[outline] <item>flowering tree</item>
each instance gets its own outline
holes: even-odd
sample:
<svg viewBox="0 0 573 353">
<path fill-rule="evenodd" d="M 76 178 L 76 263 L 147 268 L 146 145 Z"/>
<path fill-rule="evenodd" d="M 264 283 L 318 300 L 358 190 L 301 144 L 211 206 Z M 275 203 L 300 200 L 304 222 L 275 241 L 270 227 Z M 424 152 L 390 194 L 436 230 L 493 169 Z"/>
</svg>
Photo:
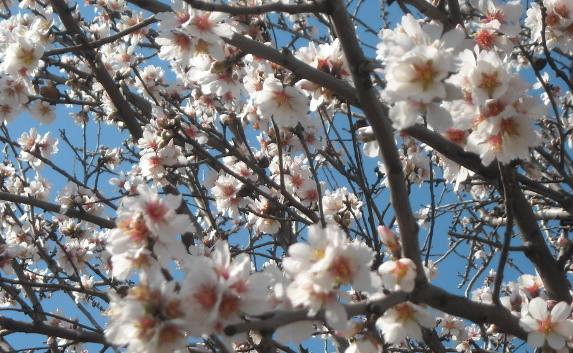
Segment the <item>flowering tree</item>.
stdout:
<svg viewBox="0 0 573 353">
<path fill-rule="evenodd" d="M 564 353 L 573 347 L 570 280 L 573 246 L 568 237 L 573 219 L 573 2 L 569 0 L 510 1 L 422 0 L 322 0 L 289 2 L 173 0 L 87 0 L 80 5 L 64 0 L 3 0 L 0 24 L 0 140 L 4 157 L 0 167 L 0 351 L 57 352 L 310 352 L 509 352 L 533 348 Z"/>
</svg>

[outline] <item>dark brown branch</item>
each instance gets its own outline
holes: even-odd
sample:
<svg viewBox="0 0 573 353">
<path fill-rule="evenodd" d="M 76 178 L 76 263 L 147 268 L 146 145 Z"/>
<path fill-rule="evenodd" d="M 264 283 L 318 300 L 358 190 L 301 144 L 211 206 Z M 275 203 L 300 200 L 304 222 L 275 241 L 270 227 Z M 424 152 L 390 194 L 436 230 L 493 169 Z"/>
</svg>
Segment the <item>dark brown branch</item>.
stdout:
<svg viewBox="0 0 573 353">
<path fill-rule="evenodd" d="M 313 316 L 310 317 L 307 310 L 302 309 L 291 311 L 276 311 L 269 314 L 264 319 L 253 321 L 249 321 L 227 326 L 224 331 L 228 335 L 233 335 L 251 330 L 266 330 L 271 331 L 279 327 L 298 321 L 324 321 L 325 317 L 325 313 L 323 309 Z M 376 300 L 344 305 L 349 318 L 360 314 L 373 313 L 380 315 L 393 306 L 403 302 L 407 300 L 408 294 L 404 292 L 392 292 L 383 298 Z"/>
<path fill-rule="evenodd" d="M 113 104 L 119 113 L 121 119 L 125 124 L 134 139 L 139 139 L 142 135 L 142 130 L 135 113 L 123 96 L 118 86 L 109 73 L 101 60 L 93 49 L 88 48 L 81 51 L 82 54 L 86 59 L 97 80 L 101 83 L 104 89 L 109 96 Z M 54 11 L 58 14 L 66 30 L 78 40 L 82 45 L 86 46 L 90 45 L 88 41 L 64 0 L 51 0 Z"/>
<path fill-rule="evenodd" d="M 519 318 L 513 315 L 506 309 L 495 305 L 478 303 L 472 301 L 464 297 L 453 295 L 438 287 L 429 284 L 416 289 L 412 296 L 414 301 L 425 303 L 437 309 L 452 315 L 472 321 L 479 324 L 495 324 L 498 330 L 504 333 L 513 335 L 525 341 L 528 335 L 519 324 Z"/>
<path fill-rule="evenodd" d="M 368 61 L 365 57 L 356 36 L 353 24 L 347 12 L 344 2 L 340 0 L 329 0 L 331 12 L 330 16 L 348 62 L 350 68 L 360 105 L 373 129 L 373 131 L 380 146 L 381 153 L 384 160 L 391 196 L 391 200 L 398 223 L 402 242 L 402 255 L 409 258 L 417 265 L 417 282 L 423 284 L 426 280 L 420 256 L 420 249 L 418 237 L 418 226 L 411 210 L 405 176 L 394 140 L 392 125 L 388 117 L 387 110 L 380 102 L 370 77 L 370 72 L 364 68 Z"/>
<path fill-rule="evenodd" d="M 269 46 L 235 33 L 230 39 L 224 39 L 227 43 L 236 47 L 245 52 L 270 61 L 286 68 L 298 76 L 307 79 L 324 87 L 352 104 L 357 104 L 356 92 L 353 87 L 346 82 L 324 72 L 320 71 L 313 67 L 299 60 L 288 50 L 279 51 Z"/>
<path fill-rule="evenodd" d="M 82 330 L 73 330 L 41 323 L 28 323 L 15 320 L 6 317 L 0 316 L 0 326 L 3 329 L 15 332 L 31 333 L 44 335 L 52 337 L 58 337 L 77 342 L 87 342 L 104 344 L 108 344 L 105 339 L 104 335 L 101 333 L 84 331 Z"/>
<path fill-rule="evenodd" d="M 11 194 L 11 193 L 0 191 L 0 200 L 21 204 L 24 204 L 43 209 L 44 210 L 57 213 L 71 217 L 77 218 L 97 225 L 101 227 L 110 229 L 115 227 L 114 221 L 99 217 L 86 212 L 82 212 L 72 209 L 62 209 L 61 206 L 44 201 L 35 198 Z"/>
<path fill-rule="evenodd" d="M 506 228 L 504 234 L 504 240 L 495 278 L 492 296 L 494 304 L 501 306 L 500 294 L 504 271 L 508 257 L 511 240 L 513 232 L 513 214 L 510 206 L 512 196 L 511 191 L 516 183 L 514 170 L 510 167 L 503 166 L 500 165 L 501 182 L 503 189 L 505 209 L 507 219 Z"/>
<path fill-rule="evenodd" d="M 46 58 L 50 56 L 64 54 L 70 52 L 74 52 L 88 49 L 92 49 L 100 47 L 106 44 L 111 43 L 121 38 L 138 30 L 158 21 L 153 16 L 147 19 L 113 35 L 84 44 L 69 47 L 59 48 L 51 50 L 44 52 L 43 58 Z"/>
<path fill-rule="evenodd" d="M 414 6 L 418 11 L 432 19 L 436 20 L 442 23 L 447 27 L 452 27 L 452 22 L 446 13 L 425 0 L 398 0 L 404 3 Z"/>
<path fill-rule="evenodd" d="M 276 2 L 255 6 L 234 6 L 222 3 L 214 3 L 197 0 L 183 0 L 187 3 L 190 4 L 193 8 L 206 11 L 224 12 L 233 15 L 258 15 L 270 12 L 280 12 L 294 14 L 321 12 L 325 11 L 325 0 L 320 0 L 315 2 L 298 4 L 285 4 L 281 2 Z"/>
</svg>

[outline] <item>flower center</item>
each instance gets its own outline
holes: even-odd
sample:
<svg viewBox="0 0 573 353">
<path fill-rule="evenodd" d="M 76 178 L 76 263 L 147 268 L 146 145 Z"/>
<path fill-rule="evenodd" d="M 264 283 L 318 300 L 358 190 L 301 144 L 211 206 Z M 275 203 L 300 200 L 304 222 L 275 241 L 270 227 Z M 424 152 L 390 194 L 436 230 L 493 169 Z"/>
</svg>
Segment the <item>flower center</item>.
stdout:
<svg viewBox="0 0 573 353">
<path fill-rule="evenodd" d="M 227 318 L 237 311 L 239 307 L 240 301 L 238 297 L 234 295 L 226 294 L 224 294 L 219 307 L 219 311 L 220 315 L 224 318 Z"/>
<path fill-rule="evenodd" d="M 404 323 L 405 322 L 413 319 L 414 318 L 415 310 L 410 306 L 406 304 L 400 304 L 395 307 L 395 308 L 397 315 L 397 321 Z"/>
<path fill-rule="evenodd" d="M 216 288 L 213 286 L 203 286 L 198 292 L 194 294 L 194 297 L 197 301 L 204 309 L 209 310 L 213 308 L 217 301 L 217 297 Z"/>
<path fill-rule="evenodd" d="M 478 86 L 478 87 L 483 89 L 487 92 L 490 97 L 492 96 L 495 89 L 501 85 L 501 82 L 499 81 L 497 72 L 492 72 L 494 73 L 481 73 L 481 82 Z"/>
<path fill-rule="evenodd" d="M 403 262 L 397 261 L 396 260 L 395 265 L 393 272 L 397 279 L 400 281 L 405 277 L 408 272 L 408 265 L 401 263 Z"/>
<path fill-rule="evenodd" d="M 502 150 L 503 140 L 500 132 L 498 134 L 491 136 L 488 140 L 489 143 L 492 149 L 497 153 L 501 152 Z"/>
<path fill-rule="evenodd" d="M 422 85 L 423 91 L 427 91 L 433 83 L 435 77 L 437 73 L 433 66 L 432 60 L 429 60 L 424 63 L 420 64 L 411 64 L 415 74 L 414 78 L 411 82 L 418 82 Z"/>
<path fill-rule="evenodd" d="M 37 59 L 33 48 L 28 49 L 20 48 L 20 49 L 17 56 L 18 60 L 25 66 L 27 67 L 31 66 L 35 63 Z"/>
<path fill-rule="evenodd" d="M 352 268 L 351 263 L 346 257 L 338 256 L 331 264 L 329 270 L 335 278 L 337 283 L 340 284 L 350 283 L 354 272 Z"/>
<path fill-rule="evenodd" d="M 144 208 L 146 214 L 153 222 L 158 223 L 165 221 L 165 217 L 168 212 L 168 211 L 167 207 L 157 200 L 158 201 L 153 201 L 146 203 Z"/>
<path fill-rule="evenodd" d="M 502 119 L 500 126 L 501 131 L 506 134 L 510 136 L 515 137 L 520 135 L 519 132 L 518 125 L 515 121 L 514 118 L 510 118 L 506 119 Z"/>
<path fill-rule="evenodd" d="M 539 326 L 538 331 L 545 334 L 546 335 L 554 331 L 553 325 L 554 326 L 553 322 L 551 321 L 551 317 L 549 317 L 539 322 Z"/>
<path fill-rule="evenodd" d="M 212 26 L 212 24 L 209 18 L 208 14 L 204 15 L 198 16 L 194 19 L 193 24 L 201 31 L 207 31 L 211 30 Z"/>
<path fill-rule="evenodd" d="M 466 139 L 466 135 L 464 131 L 462 130 L 457 129 L 453 128 L 448 128 L 446 131 L 446 135 L 447 139 L 457 144 L 461 144 L 465 143 Z"/>
<path fill-rule="evenodd" d="M 180 33 L 175 33 L 174 36 L 174 43 L 180 48 L 185 50 L 189 50 L 191 46 L 191 38 L 188 36 L 184 34 Z"/>
<path fill-rule="evenodd" d="M 476 33 L 475 40 L 479 47 L 483 49 L 488 50 L 492 49 L 495 43 L 496 38 L 493 32 L 489 31 L 485 29 L 483 29 Z"/>
<path fill-rule="evenodd" d="M 159 341 L 162 342 L 174 342 L 179 339 L 183 338 L 183 334 L 179 328 L 175 325 L 166 325 L 161 328 L 159 335 Z"/>
<path fill-rule="evenodd" d="M 141 242 L 148 238 L 149 234 L 149 231 L 142 217 L 139 215 L 135 217 L 120 223 L 118 226 L 121 230 L 129 236 L 133 241 L 137 242 Z"/>
<path fill-rule="evenodd" d="M 275 91 L 274 94 L 274 98 L 278 106 L 281 107 L 289 104 L 289 100 L 292 98 L 284 91 L 286 90 L 281 90 L 279 91 Z"/>
</svg>

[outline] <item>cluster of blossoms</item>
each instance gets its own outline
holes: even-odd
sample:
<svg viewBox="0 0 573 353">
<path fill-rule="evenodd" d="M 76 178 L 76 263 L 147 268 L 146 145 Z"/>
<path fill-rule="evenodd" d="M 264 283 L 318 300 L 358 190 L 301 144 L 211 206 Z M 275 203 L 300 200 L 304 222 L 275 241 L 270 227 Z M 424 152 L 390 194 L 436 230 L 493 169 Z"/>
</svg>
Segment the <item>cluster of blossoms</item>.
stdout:
<svg viewBox="0 0 573 353">
<path fill-rule="evenodd" d="M 305 319 L 276 328 L 270 338 L 281 344 L 299 343 L 317 331 L 351 342 L 345 353 L 375 353 L 387 348 L 411 349 L 413 341 L 424 341 L 423 331 L 438 327 L 444 341 L 452 340 L 458 352 L 471 353 L 479 341 L 492 352 L 512 339 L 491 325 L 486 330 L 450 315 L 436 316 L 414 295 L 379 314 L 367 311 L 354 316 L 348 309 L 417 290 L 417 284 L 436 277 L 436 265 L 426 259 L 424 266 L 403 256 L 401 239 L 385 225 L 375 229 L 375 218 L 382 224 L 389 213 L 378 206 L 383 191 L 394 188 L 382 162 L 375 169 L 376 182 L 361 159 L 357 136 L 369 158 L 381 154 L 371 127 L 333 91 L 230 45 L 236 35 L 272 46 L 264 15 L 237 16 L 195 9 L 185 0 L 172 0 L 172 11 L 155 14 L 156 23 L 131 30 L 145 19 L 123 0 L 96 0 L 94 19 L 77 21 L 81 32 L 99 45 L 62 55 L 48 52 L 57 36 L 63 46 L 79 37 L 56 27 L 51 8 L 34 1 L 22 1 L 20 7 L 33 9 L 34 15 L 16 15 L 0 21 L 0 124 L 4 124 L 25 108 L 43 124 L 55 120 L 54 103 L 82 106 L 74 118 L 84 128 L 100 121 L 126 128 L 128 115 L 119 112 L 129 107 L 142 129 L 129 129 L 134 139 L 114 149 L 99 145 L 91 152 L 85 136 L 83 148 L 74 148 L 75 139 L 64 139 L 82 165 L 84 177 L 59 172 L 71 181 L 58 189 L 37 173 L 58 150 L 58 140 L 30 128 L 13 145 L 15 162 L 0 164 L 0 186 L 11 194 L 24 195 L 32 206 L 15 210 L 0 203 L 1 222 L 0 271 L 23 282 L 74 283 L 72 301 L 97 305 L 90 295 L 110 286 L 106 341 L 131 353 L 184 351 L 202 338 L 244 351 L 259 344 L 255 332 L 228 337 L 230 326 L 268 318 L 271 313 L 307 313 Z M 395 128 L 403 131 L 398 157 L 408 183 L 423 185 L 433 174 L 433 162 L 443 166 L 442 176 L 457 192 L 472 172 L 406 135 L 408 128 L 421 123 L 466 151 L 478 154 L 484 165 L 530 158 L 530 149 L 545 139 L 533 127 L 545 114 L 545 107 L 528 95 L 529 85 L 518 76 L 517 45 L 525 36 L 520 24 L 521 8 L 519 0 L 498 3 L 494 0 L 471 0 L 463 10 L 469 22 L 450 30 L 435 22 L 422 22 L 407 14 L 395 30 L 383 29 L 377 54 L 386 84 L 380 94 Z M 539 277 L 524 274 L 517 282 L 503 284 L 501 303 L 527 333 L 530 346 L 564 352 L 573 347 L 573 323 L 569 304 L 550 300 Z M 572 51 L 573 6 L 568 0 L 543 0 L 528 9 L 526 23 L 532 44 L 566 55 Z M 291 56 L 350 90 L 353 84 L 340 39 L 322 40 L 295 48 Z M 478 228 L 487 227 L 493 187 L 473 184 L 470 196 L 486 203 Z M 474 302 L 493 304 L 495 273 L 489 273 L 483 286 L 471 294 Z M 127 106 L 122 106 L 94 70 L 101 64 Z M 427 226 L 438 217 L 435 204 L 416 213 L 420 225 Z M 97 184 L 108 174 L 120 197 L 103 197 Z M 472 243 L 470 261 L 489 260 L 481 246 Z M 292 16 L 304 38 L 313 39 L 302 15 Z M 6 290 L 0 290 L 1 305 L 21 306 Z M 34 211 L 42 206 L 62 214 L 50 220 Z M 544 177 L 538 166 L 522 164 L 536 181 Z M 33 303 L 26 287 L 15 282 L 14 287 Z M 111 42 L 105 39 L 124 29 L 130 32 Z M 152 65 L 145 61 L 154 56 L 167 63 Z M 69 324 L 51 322 L 52 326 L 73 331 Z M 122 161 L 132 162 L 131 170 L 121 169 Z M 233 237 L 249 234 L 249 244 Z M 262 5 L 260 0 L 247 0 L 246 5 Z M 260 267 L 260 257 L 273 259 Z M 545 105 L 554 104 L 546 91 Z M 106 283 L 96 283 L 93 272 Z M 425 251 L 433 250 L 430 237 Z M 96 225 L 112 229 L 98 232 Z M 106 204 L 115 218 L 109 219 Z M 17 265 L 27 268 L 24 276 Z M 341 134 L 350 131 L 352 140 Z"/>
<path fill-rule="evenodd" d="M 283 272 L 273 263 L 267 264 L 262 271 L 253 272 L 248 254 L 232 255 L 227 241 L 217 241 L 212 248 L 191 247 L 188 254 L 177 250 L 176 237 L 188 227 L 188 218 L 173 211 L 180 201 L 170 196 L 159 198 L 154 191 L 139 187 L 139 196 L 129 196 L 124 199 L 117 222 L 118 227 L 108 233 L 107 249 L 111 254 L 112 272 L 115 278 L 126 279 L 135 268 L 141 281 L 124 296 L 112 294 L 112 302 L 109 312 L 111 325 L 106 329 L 106 335 L 112 344 L 127 345 L 130 352 L 162 351 L 169 352 L 184 345 L 187 336 L 199 337 L 205 335 L 220 334 L 227 325 L 240 322 L 243 316 L 258 315 L 273 309 L 294 310 L 305 308 L 311 318 L 323 309 L 326 323 L 341 336 L 356 336 L 355 324 L 347 314 L 345 304 L 357 299 L 348 293 L 354 292 L 371 299 L 382 298 L 381 290 L 412 292 L 417 269 L 410 259 L 386 260 L 376 272 L 371 270 L 372 250 L 362 242 L 356 240 L 350 241 L 342 229 L 331 224 L 324 228 L 318 225 L 309 226 L 307 242 L 291 244 L 282 263 Z M 435 320 L 424 308 L 409 302 L 392 307 L 377 321 L 377 325 L 389 342 L 400 344 L 407 338 L 422 340 L 421 327 L 432 328 Z M 299 322 L 279 328 L 276 333 L 278 340 L 286 342 L 303 339 L 312 322 Z M 187 273 L 180 284 L 164 281 L 160 269 L 169 267 L 170 260 L 176 260 L 179 267 Z M 389 251 L 396 252 L 397 237 L 386 228 L 381 228 L 381 234 Z M 232 340 L 241 340 L 240 335 Z"/>
<path fill-rule="evenodd" d="M 21 149 L 20 156 L 21 160 L 28 162 L 33 168 L 37 169 L 44 165 L 40 157 L 48 159 L 58 152 L 58 140 L 53 138 L 49 132 L 42 135 L 38 133 L 36 129 L 32 128 L 27 132 L 23 133 L 18 140 Z"/>
<path fill-rule="evenodd" d="M 501 304 L 516 317 L 519 318 L 520 326 L 528 333 L 527 341 L 532 347 L 545 348 L 549 347 L 558 352 L 567 352 L 573 344 L 573 319 L 571 315 L 571 307 L 568 303 L 549 300 L 540 276 L 526 274 L 520 276 L 516 282 L 508 282 L 503 286 L 505 295 L 500 298 Z M 444 330 L 449 330 L 452 337 L 458 344 L 457 348 L 458 352 L 467 352 L 471 350 L 471 343 L 480 339 L 479 335 L 471 332 L 475 329 L 471 326 L 465 329 L 458 319 L 447 317 L 447 321 L 443 322 L 442 326 Z M 486 278 L 482 287 L 472 291 L 472 300 L 489 304 L 493 303 L 493 284 L 496 273 L 492 270 Z M 494 333 L 491 343 L 503 341 L 504 337 L 499 333 Z M 456 331 L 450 332 L 454 326 Z"/>
<path fill-rule="evenodd" d="M 152 272 L 167 266 L 174 259 L 181 260 L 185 254 L 180 248 L 178 236 L 186 232 L 191 226 L 189 218 L 176 212 L 181 203 L 181 196 L 170 195 L 160 198 L 156 190 L 148 189 L 144 186 L 140 186 L 137 190 L 139 195 L 124 198 L 116 220 L 117 227 L 108 233 L 107 249 L 111 255 L 112 276 L 125 280 L 133 269 L 145 269 Z"/>
<path fill-rule="evenodd" d="M 533 3 L 527 11 L 527 16 L 525 20 L 525 25 L 530 29 L 532 41 L 546 45 L 548 49 L 558 48 L 567 53 L 573 52 L 573 5 L 570 1 L 564 0 L 544 0 L 540 3 Z"/>
<path fill-rule="evenodd" d="M 493 38 L 490 45 L 485 45 L 485 31 L 515 35 L 515 3 L 498 8 L 493 2 L 480 1 L 480 6 L 486 15 L 486 23 L 477 27 L 475 39 L 465 40 L 463 32 L 458 28 L 443 33 L 441 25 L 433 23 L 422 24 L 409 15 L 404 16 L 401 25 L 393 30 L 383 30 L 377 57 L 386 64 L 385 70 L 387 83 L 382 97 L 392 104 L 389 114 L 396 128 L 405 129 L 419 122 L 424 123 L 467 150 L 479 154 L 485 166 L 495 159 L 506 164 L 517 158 L 529 159 L 529 148 L 539 144 L 540 138 L 533 128 L 533 122 L 543 116 L 545 109 L 538 101 L 527 95 L 528 87 L 515 72 L 509 55 Z"/>
<path fill-rule="evenodd" d="M 326 309 L 326 322 L 336 330 L 345 330 L 348 319 L 345 309 L 337 299 L 345 294 L 340 291 L 340 286 L 351 285 L 355 290 L 370 292 L 376 290 L 376 284 L 380 282 L 370 270 L 370 264 L 372 260 L 372 250 L 359 242 L 349 242 L 345 233 L 336 227 L 330 226 L 323 230 L 320 226 L 316 225 L 309 228 L 308 243 L 296 243 L 289 248 L 288 257 L 284 257 L 283 264 L 286 273 L 293 279 L 291 284 L 287 287 L 287 295 L 293 305 L 308 308 L 311 315 L 315 314 L 321 309 Z"/>
<path fill-rule="evenodd" d="M 52 14 L 50 9 L 42 8 L 38 10 L 43 16 L 33 16 L 29 14 L 19 14 L 0 21 L 0 92 L 0 122 L 9 121 L 25 110 L 31 113 L 31 116 L 43 123 L 50 123 L 55 119 L 54 106 L 45 101 L 28 99 L 32 96 L 41 92 L 32 85 L 32 79 L 36 72 L 43 64 L 42 57 L 46 49 L 50 47 L 50 36 L 49 32 L 52 25 Z"/>
<path fill-rule="evenodd" d="M 232 258 L 227 242 L 222 241 L 217 243 L 209 253 L 197 248 L 193 250 L 191 255 L 187 254 L 181 265 L 188 272 L 181 285 L 172 282 L 165 282 L 160 273 L 141 269 L 142 282 L 129 290 L 127 296 L 112 295 L 112 304 L 108 313 L 111 317 L 112 324 L 106 329 L 106 335 L 111 342 L 121 345 L 128 345 L 129 352 L 171 352 L 176 349 L 185 347 L 187 335 L 197 337 L 221 332 L 227 324 L 240 321 L 240 315 L 248 314 L 252 315 L 264 313 L 270 307 L 267 303 L 269 276 L 264 273 L 251 273 L 249 256 L 245 254 Z"/>
</svg>

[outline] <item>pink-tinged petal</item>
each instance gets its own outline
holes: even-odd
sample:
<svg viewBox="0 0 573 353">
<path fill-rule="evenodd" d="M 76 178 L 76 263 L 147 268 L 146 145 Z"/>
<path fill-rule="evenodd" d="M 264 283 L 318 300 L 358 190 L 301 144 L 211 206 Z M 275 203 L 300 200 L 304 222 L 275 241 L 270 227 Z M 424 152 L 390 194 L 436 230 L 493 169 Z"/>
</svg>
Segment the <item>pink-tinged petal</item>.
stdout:
<svg viewBox="0 0 573 353">
<path fill-rule="evenodd" d="M 554 349 L 560 349 L 564 347 L 565 345 L 565 338 L 562 336 L 556 333 L 553 332 L 547 335 L 547 341 L 550 347 Z"/>
<path fill-rule="evenodd" d="M 377 142 L 378 141 L 371 141 L 364 143 L 363 149 L 366 156 L 372 158 L 378 157 L 379 151 L 379 146 Z"/>
<path fill-rule="evenodd" d="M 542 334 L 538 332 L 532 332 L 528 334 L 527 341 L 528 344 L 534 347 L 541 347 L 544 345 L 545 341 L 545 335 Z"/>
<path fill-rule="evenodd" d="M 532 299 L 528 305 L 529 313 L 532 317 L 540 321 L 541 321 L 545 320 L 548 316 L 547 306 L 545 300 L 539 297 Z"/>
<path fill-rule="evenodd" d="M 372 285 L 372 280 L 375 278 L 376 274 L 371 272 L 367 270 L 361 270 L 363 271 L 358 271 L 358 272 L 353 279 L 352 284 L 353 288 L 363 291 L 370 291 L 376 289 L 374 288 L 377 288 Z"/>
<path fill-rule="evenodd" d="M 404 29 L 410 36 L 415 37 L 419 37 L 422 33 L 422 29 L 419 23 L 411 14 L 406 14 L 402 19 L 402 25 Z"/>
<path fill-rule="evenodd" d="M 525 330 L 529 332 L 533 331 L 537 331 L 539 327 L 539 322 L 535 319 L 530 316 L 525 316 L 520 319 L 520 326 Z"/>
<path fill-rule="evenodd" d="M 403 324 L 403 334 L 413 339 L 415 339 L 419 341 L 423 340 L 422 332 L 420 327 L 417 322 L 411 320 L 407 321 Z"/>
<path fill-rule="evenodd" d="M 571 307 L 565 302 L 560 302 L 555 305 L 551 311 L 551 315 L 552 321 L 562 321 L 570 317 L 571 311 Z"/>
<path fill-rule="evenodd" d="M 343 305 L 337 302 L 332 303 L 327 305 L 325 309 L 325 317 L 327 324 L 331 326 L 335 330 L 341 331 L 346 329 L 348 325 L 348 316 L 346 310 Z"/>
<path fill-rule="evenodd" d="M 405 338 L 405 331 L 404 331 L 402 326 L 400 325 L 395 324 L 391 324 L 389 325 L 380 325 L 383 332 L 385 338 L 387 342 L 395 344 L 400 344 Z"/>
<path fill-rule="evenodd" d="M 554 324 L 554 331 L 563 336 L 567 338 L 569 338 L 573 336 L 573 322 L 569 320 L 564 320 L 558 322 Z"/>
<path fill-rule="evenodd" d="M 299 343 L 308 338 L 308 333 L 315 330 L 313 321 L 300 321 L 294 323 L 288 324 L 279 328 L 275 332 L 275 340 L 280 343 L 284 344 L 295 343 Z"/>
<path fill-rule="evenodd" d="M 428 328 L 433 328 L 435 325 L 435 320 L 433 316 L 427 311 L 418 305 L 416 308 L 416 315 L 415 313 L 417 323 L 418 323 L 422 326 Z"/>
</svg>

